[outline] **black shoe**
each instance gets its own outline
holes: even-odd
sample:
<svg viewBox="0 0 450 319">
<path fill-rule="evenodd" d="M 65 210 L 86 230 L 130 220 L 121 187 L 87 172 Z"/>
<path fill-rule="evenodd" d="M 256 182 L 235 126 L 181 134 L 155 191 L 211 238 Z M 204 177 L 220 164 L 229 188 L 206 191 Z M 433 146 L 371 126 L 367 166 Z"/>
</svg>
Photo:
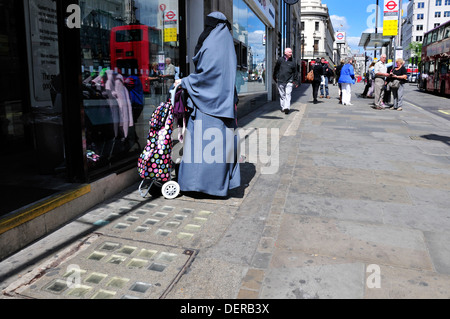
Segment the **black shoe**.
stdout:
<svg viewBox="0 0 450 319">
<path fill-rule="evenodd" d="M 290 109 L 289 111 L 289 109 L 285 109 L 284 112 L 285 114 L 289 114 Z"/>
</svg>

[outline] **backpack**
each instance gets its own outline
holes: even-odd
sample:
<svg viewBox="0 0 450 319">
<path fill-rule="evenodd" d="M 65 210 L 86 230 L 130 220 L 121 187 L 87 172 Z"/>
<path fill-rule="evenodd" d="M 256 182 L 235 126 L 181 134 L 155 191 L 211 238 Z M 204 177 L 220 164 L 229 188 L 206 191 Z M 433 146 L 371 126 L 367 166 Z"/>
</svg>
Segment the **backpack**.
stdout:
<svg viewBox="0 0 450 319">
<path fill-rule="evenodd" d="M 314 79 L 314 73 L 312 69 L 307 75 L 306 78 L 307 81 L 312 82 Z"/>
</svg>

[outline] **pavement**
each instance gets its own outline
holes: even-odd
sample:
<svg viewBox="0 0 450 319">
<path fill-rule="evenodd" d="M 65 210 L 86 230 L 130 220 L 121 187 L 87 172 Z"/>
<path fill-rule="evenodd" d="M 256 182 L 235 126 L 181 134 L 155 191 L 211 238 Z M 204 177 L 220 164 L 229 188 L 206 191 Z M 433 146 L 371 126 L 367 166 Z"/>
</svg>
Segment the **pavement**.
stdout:
<svg viewBox="0 0 450 319">
<path fill-rule="evenodd" d="M 295 90 L 290 114 L 281 113 L 276 102 L 270 102 L 239 120 L 244 143 L 245 162 L 241 165 L 243 185 L 224 199 L 184 194 L 171 201 L 158 196 L 142 198 L 135 185 L 88 211 L 84 215 L 0 263 L 0 287 L 3 299 L 91 299 L 120 298 L 175 299 L 284 299 L 450 299 L 450 128 L 448 120 L 408 104 L 400 111 L 371 109 L 372 100 L 359 98 L 364 86 L 358 83 L 352 87 L 352 107 L 338 104 L 338 87 L 330 85 L 331 99 L 319 99 L 319 104 L 313 104 L 310 84 L 303 84 Z"/>
</svg>

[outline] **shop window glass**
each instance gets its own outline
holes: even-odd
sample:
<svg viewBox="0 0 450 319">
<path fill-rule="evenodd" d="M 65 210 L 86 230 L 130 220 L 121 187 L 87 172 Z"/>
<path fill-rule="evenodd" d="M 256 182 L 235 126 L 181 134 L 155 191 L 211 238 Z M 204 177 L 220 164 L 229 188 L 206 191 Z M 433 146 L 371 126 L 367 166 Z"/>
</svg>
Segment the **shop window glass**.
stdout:
<svg viewBox="0 0 450 319">
<path fill-rule="evenodd" d="M 81 42 L 82 48 L 82 65 L 85 120 L 86 152 L 88 167 L 91 172 L 118 165 L 127 162 L 134 164 L 146 143 L 149 119 L 156 106 L 167 99 L 168 92 L 175 79 L 181 76 L 179 72 L 180 62 L 178 0 L 166 0 L 163 5 L 159 0 L 88 0 L 79 2 L 82 12 Z"/>
<path fill-rule="evenodd" d="M 36 152 L 39 173 L 45 175 L 55 175 L 64 171 L 65 167 L 64 137 L 63 128 L 60 73 L 59 62 L 59 54 L 56 3 L 50 0 L 33 0 L 24 2 L 26 26 L 26 45 L 27 49 L 30 96 L 30 111 L 27 115 L 30 120 Z"/>
<path fill-rule="evenodd" d="M 233 36 L 235 40 L 236 49 L 238 60 L 238 66 L 236 84 L 238 93 L 256 93 L 266 91 L 266 27 L 247 5 L 241 0 L 233 0 Z"/>
</svg>

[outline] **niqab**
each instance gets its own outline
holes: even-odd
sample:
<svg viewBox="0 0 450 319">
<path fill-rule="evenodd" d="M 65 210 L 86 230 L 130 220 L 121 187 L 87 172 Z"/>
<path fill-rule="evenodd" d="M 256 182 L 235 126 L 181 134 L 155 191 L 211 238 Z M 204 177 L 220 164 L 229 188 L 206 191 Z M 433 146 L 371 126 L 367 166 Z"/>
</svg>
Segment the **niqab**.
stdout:
<svg viewBox="0 0 450 319">
<path fill-rule="evenodd" d="M 181 86 L 188 91 L 190 99 L 196 109 L 211 116 L 217 117 L 234 119 L 235 115 L 234 108 L 237 61 L 233 38 L 230 32 L 229 24 L 224 15 L 219 12 L 214 12 L 207 16 L 206 27 L 199 39 L 197 47 L 201 46 L 193 59 L 195 66 L 195 72 L 182 80 Z"/>
</svg>

